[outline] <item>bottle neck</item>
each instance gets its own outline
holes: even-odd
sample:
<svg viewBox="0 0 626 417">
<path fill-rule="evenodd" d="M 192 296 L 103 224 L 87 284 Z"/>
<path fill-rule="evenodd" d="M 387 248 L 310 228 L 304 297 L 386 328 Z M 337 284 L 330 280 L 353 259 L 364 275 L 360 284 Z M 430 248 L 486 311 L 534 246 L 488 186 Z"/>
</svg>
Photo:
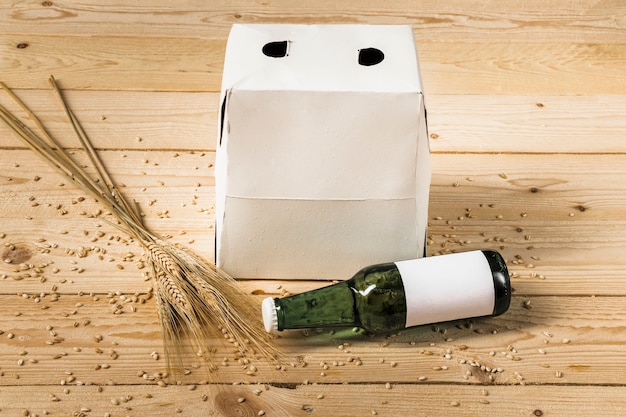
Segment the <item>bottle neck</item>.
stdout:
<svg viewBox="0 0 626 417">
<path fill-rule="evenodd" d="M 349 280 L 340 283 L 295 295 L 274 300 L 275 304 L 279 331 L 286 329 L 299 329 L 315 327 L 343 327 L 359 325 L 355 310 L 355 301 Z"/>
</svg>

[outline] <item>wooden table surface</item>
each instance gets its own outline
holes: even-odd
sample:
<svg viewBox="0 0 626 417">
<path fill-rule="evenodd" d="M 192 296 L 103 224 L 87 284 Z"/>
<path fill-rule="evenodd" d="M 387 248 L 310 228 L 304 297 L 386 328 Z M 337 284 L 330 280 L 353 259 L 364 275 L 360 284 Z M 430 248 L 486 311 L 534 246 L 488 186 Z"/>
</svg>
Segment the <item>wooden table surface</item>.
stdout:
<svg viewBox="0 0 626 417">
<path fill-rule="evenodd" d="M 388 336 L 366 337 L 347 331 L 290 332 L 276 342 L 292 358 L 285 371 L 248 375 L 235 360 L 212 375 L 193 363 L 186 374 L 161 383 L 165 365 L 155 303 L 147 296 L 150 286 L 136 265 L 142 250 L 94 215 L 99 205 L 73 188 L 0 125 L 0 416 L 259 416 L 520 416 L 626 416 L 626 3 L 615 0 L 443 1 L 315 0 L 122 2 L 113 0 L 4 1 L 0 7 L 0 79 L 14 89 L 70 147 L 77 147 L 66 120 L 46 82 L 53 73 L 126 196 L 137 199 L 151 227 L 213 259 L 215 141 L 218 98 L 226 37 L 232 23 L 374 23 L 413 24 L 425 87 L 433 165 L 429 235 L 429 254 L 484 248 L 499 249 L 508 260 L 514 291 L 511 309 L 501 317 L 425 326 Z M 245 289 L 267 295 L 305 291 L 328 282 L 242 281 Z"/>
</svg>

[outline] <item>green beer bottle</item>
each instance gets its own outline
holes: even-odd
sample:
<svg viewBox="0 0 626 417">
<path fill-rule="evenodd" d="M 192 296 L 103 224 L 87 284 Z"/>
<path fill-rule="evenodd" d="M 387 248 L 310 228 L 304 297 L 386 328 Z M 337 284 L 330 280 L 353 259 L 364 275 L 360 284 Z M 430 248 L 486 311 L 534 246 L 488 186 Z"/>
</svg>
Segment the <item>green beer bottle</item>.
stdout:
<svg viewBox="0 0 626 417">
<path fill-rule="evenodd" d="M 318 289 L 282 298 L 268 298 L 263 301 L 262 311 L 265 327 L 268 332 L 316 327 L 358 327 L 373 333 L 393 331 L 419 325 L 475 317 L 500 315 L 509 308 L 511 296 L 510 277 L 504 260 L 498 252 L 488 250 L 467 252 L 373 265 L 363 268 L 348 280 Z"/>
</svg>

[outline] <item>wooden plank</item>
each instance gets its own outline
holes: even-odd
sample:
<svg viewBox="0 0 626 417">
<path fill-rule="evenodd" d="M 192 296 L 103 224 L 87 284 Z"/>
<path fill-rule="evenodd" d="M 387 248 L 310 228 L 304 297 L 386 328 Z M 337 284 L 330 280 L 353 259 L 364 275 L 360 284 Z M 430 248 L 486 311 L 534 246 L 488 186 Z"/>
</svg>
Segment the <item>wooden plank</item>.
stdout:
<svg viewBox="0 0 626 417">
<path fill-rule="evenodd" d="M 626 223 L 622 222 L 606 226 L 606 231 L 598 234 L 598 224 L 558 224 L 532 227 L 533 233 L 531 242 L 517 236 L 515 225 L 498 228 L 491 223 L 491 230 L 480 224 L 461 226 L 451 233 L 446 227 L 430 227 L 432 241 L 428 248 L 429 254 L 492 248 L 501 252 L 508 261 L 515 291 L 520 295 L 624 295 L 626 266 L 621 255 L 625 244 L 622 236 Z M 52 218 L 47 221 L 29 221 L 17 219 L 4 222 L 0 230 L 5 236 L 0 242 L 0 252 L 4 259 L 15 259 L 13 264 L 0 263 L 0 275 L 2 279 L 2 293 L 32 292 L 57 285 L 62 293 L 93 292 L 103 293 L 113 289 L 125 292 L 145 292 L 149 286 L 136 264 L 142 257 L 142 248 L 100 222 L 85 218 L 76 220 Z M 213 243 L 212 218 L 190 218 L 186 220 L 152 221 L 156 230 L 173 236 L 171 240 L 196 250 L 209 260 L 213 260 Z M 35 265 L 45 265 L 43 274 L 36 274 L 31 271 L 19 271 L 18 265 L 23 262 Z M 319 276 L 318 280 L 346 279 L 348 276 Z M 81 248 L 87 252 L 86 258 L 78 258 Z M 509 240 L 506 242 L 493 242 L 494 237 Z M 259 282 L 259 289 L 267 290 L 267 285 Z M 296 283 L 290 283 L 290 288 L 296 286 L 295 293 L 300 286 Z M 17 247 L 16 252 L 10 250 L 8 244 Z M 493 235 L 481 236 L 486 230 Z M 126 259 L 129 253 L 135 254 L 133 258 Z M 46 284 L 39 282 L 43 275 Z M 593 235 L 593 239 L 584 237 Z"/>
<path fill-rule="evenodd" d="M 284 331 L 275 343 L 284 355 L 284 371 L 275 371 L 274 364 L 250 358 L 256 369 L 242 367 L 228 342 L 220 339 L 206 341 L 208 346 L 215 350 L 214 360 L 217 370 L 209 373 L 204 362 L 192 352 L 183 356 L 183 365 L 166 382 L 192 384 L 230 382 L 301 384 L 305 381 L 321 384 L 366 383 L 421 384 L 425 385 L 445 383 L 483 385 L 551 384 L 622 385 L 626 384 L 626 360 L 623 297 L 514 297 L 510 310 L 502 316 L 422 326 L 391 335 L 367 336 L 352 329 L 293 331 Z M 3 386 L 54 385 L 106 385 L 111 382 L 132 385 L 156 385 L 162 373 L 167 371 L 154 299 L 143 302 L 145 294 L 61 294 L 56 301 L 47 289 L 43 292 L 0 295 L 4 308 L 1 312 L 0 359 L 0 393 Z M 267 295 L 258 295 L 258 302 Z"/>
<path fill-rule="evenodd" d="M 447 205 L 459 215 L 468 208 L 473 211 L 483 205 L 483 213 L 491 213 L 486 219 L 502 220 L 527 219 L 522 213 L 526 213 L 544 221 L 566 220 L 583 216 L 587 219 L 604 220 L 608 217 L 595 217 L 594 210 L 604 211 L 614 219 L 619 219 L 623 214 L 621 203 L 614 204 L 614 199 L 620 199 L 623 185 L 619 179 L 623 174 L 611 175 L 623 171 L 624 156 L 619 154 L 610 155 L 558 154 L 554 155 L 500 154 L 434 154 L 432 187 L 448 188 L 447 192 L 434 193 L 431 198 Z M 505 208 L 512 210 L 506 215 L 496 212 Z M 447 217 L 433 209 L 430 215 Z M 489 204 L 494 204 L 493 210 L 489 211 Z"/>
<path fill-rule="evenodd" d="M 496 227 L 492 223 L 462 225 L 452 232 L 446 227 L 430 227 L 431 242 L 428 248 L 429 255 L 443 253 L 492 248 L 501 252 L 509 262 L 509 268 L 517 295 L 624 295 L 626 267 L 622 255 L 624 244 L 623 234 L 626 225 L 623 221 L 616 224 L 606 225 L 606 231 L 598 233 L 599 224 L 572 224 L 536 225 L 524 230 L 532 230 L 532 240 L 527 241 L 516 233 L 516 225 Z M 77 220 L 51 218 L 47 221 L 4 220 L 0 231 L 5 237 L 0 240 L 2 258 L 16 260 L 11 264 L 1 263 L 2 293 L 31 292 L 42 289 L 41 276 L 45 277 L 45 289 L 66 281 L 67 285 L 59 285 L 59 291 L 66 293 L 87 292 L 105 292 L 113 289 L 125 292 L 145 292 L 149 286 L 144 280 L 142 273 L 136 266 L 142 255 L 142 248 L 100 222 L 85 218 Z M 213 260 L 213 243 L 212 218 L 192 218 L 169 221 L 153 220 L 155 229 L 173 236 L 171 240 L 196 250 L 209 260 Z M 35 274 L 31 271 L 15 271 L 22 262 L 37 265 L 47 265 L 43 274 Z M 319 280 L 350 278 L 342 276 L 319 276 Z M 86 258 L 77 258 L 81 247 L 88 252 Z M 134 258 L 126 259 L 129 253 L 134 253 Z M 508 239 L 503 243 L 491 239 Z M 16 252 L 10 250 L 11 245 L 17 248 Z M 485 230 L 491 233 L 484 237 Z"/>
<path fill-rule="evenodd" d="M 5 83 L 15 88 L 46 88 L 48 76 L 53 75 L 63 82 L 64 88 L 79 89 L 135 90 L 168 91 L 219 91 L 223 62 L 225 42 L 221 40 L 190 38 L 158 38 L 114 37 L 73 37 L 28 35 L 26 40 L 23 34 L 4 36 L 0 49 L 0 68 Z"/>
<path fill-rule="evenodd" d="M 221 416 L 225 417 L 246 416 L 257 416 L 262 409 L 267 416 L 288 417 L 304 417 L 312 414 L 337 417 L 372 416 L 406 417 L 438 415 L 449 415 L 473 417 L 480 415 L 496 415 L 504 417 L 516 417 L 522 415 L 599 415 L 615 417 L 620 416 L 626 406 L 624 387 L 552 386 L 530 386 L 516 387 L 496 386 L 486 389 L 453 385 L 428 386 L 420 385 L 394 385 L 391 390 L 382 385 L 344 385 L 313 385 L 299 386 L 295 389 L 270 386 L 242 385 L 201 386 L 192 391 L 186 386 L 161 388 L 152 386 L 125 387 L 121 386 L 105 386 L 100 389 L 92 386 L 74 387 L 66 395 L 60 387 L 6 387 L 0 393 L 4 411 L 9 415 L 19 415 L 25 410 L 41 415 L 45 409 L 53 416 L 83 411 L 85 415 L 171 415 L 191 417 Z M 49 401 L 56 396 L 59 400 Z M 254 393 L 261 389 L 259 396 Z"/>
<path fill-rule="evenodd" d="M 557 155 L 499 154 L 432 154 L 433 170 L 430 217 L 461 223 L 458 218 L 470 210 L 474 220 L 493 220 L 495 224 L 503 224 L 497 221 L 528 222 L 533 218 L 543 224 L 548 221 L 574 222 L 582 220 L 602 222 L 609 218 L 613 221 L 622 219 L 624 202 L 624 184 L 621 180 L 625 174 L 624 155 L 564 154 Z M 99 152 L 113 177 L 129 196 L 154 208 L 152 214 L 167 208 L 173 216 L 176 210 L 190 211 L 190 201 L 202 198 L 201 207 L 214 203 L 214 153 L 209 152 L 145 151 L 105 151 Z M 0 165 L 0 182 L 6 197 L 17 197 L 20 207 L 0 214 L 12 218 L 27 215 L 22 211 L 31 205 L 37 210 L 45 209 L 48 204 L 64 204 L 70 209 L 73 204 L 70 195 L 76 197 L 83 195 L 28 150 L 5 150 Z M 82 210 L 93 210 L 94 206 L 86 207 L 91 201 L 84 201 Z M 30 197 L 35 197 L 40 205 L 36 207 Z M 172 195 L 169 202 L 163 199 L 163 195 Z"/>
<path fill-rule="evenodd" d="M 44 88 L 49 75 L 54 74 L 69 89 L 142 90 L 157 91 L 219 91 L 224 58 L 225 40 L 193 38 L 147 38 L 123 37 L 30 35 L 26 38 L 21 34 L 6 36 L 0 46 L 0 66 L 4 82 L 15 88 Z M 604 44 L 514 43 L 498 42 L 482 43 L 426 43 L 417 45 L 425 91 L 435 94 L 491 94 L 546 95 L 620 94 L 626 93 L 626 44 Z"/>
<path fill-rule="evenodd" d="M 624 153 L 626 144 L 623 133 L 626 129 L 626 95 L 536 96 L 496 95 L 480 95 L 476 96 L 428 94 L 427 90 L 426 95 L 431 152 L 502 152 L 525 153 Z"/>
<path fill-rule="evenodd" d="M 582 44 L 571 44 L 554 48 L 552 44 L 519 44 L 491 43 L 487 45 L 474 45 L 459 43 L 454 44 L 418 45 L 422 77 L 425 91 L 437 94 L 468 94 L 561 95 L 565 96 L 581 94 L 623 94 L 624 90 L 615 85 L 625 85 L 626 45 Z"/>
<path fill-rule="evenodd" d="M 506 5 L 494 0 L 473 4 L 457 1 L 434 4 L 427 1 L 388 1 L 382 6 L 378 1 L 362 0 L 339 4 L 333 1 L 299 1 L 297 5 L 285 0 L 262 2 L 239 0 L 234 2 L 221 0 L 207 4 L 201 1 L 173 4 L 169 1 L 154 1 L 149 4 L 121 4 L 116 1 L 83 1 L 79 3 L 39 2 L 26 2 L 0 7 L 0 32 L 7 33 L 53 35 L 59 34 L 158 37 L 189 37 L 226 38 L 230 26 L 235 23 L 339 23 L 362 24 L 413 24 L 418 42 L 467 41 L 484 42 L 495 37 L 503 41 L 540 43 L 545 41 L 569 43 L 573 40 L 581 42 L 623 43 L 624 4 L 614 1 L 599 2 L 591 0 L 581 0 L 564 4 L 558 1 L 534 1 Z"/>
<path fill-rule="evenodd" d="M 193 151 L 215 150 L 217 139 L 217 111 L 219 100 L 219 93 L 106 91 L 93 91 L 71 90 L 63 93 L 97 149 L 120 149 Z M 65 147 L 76 147 L 79 143 L 69 123 L 64 111 L 51 89 L 36 90 L 20 90 L 14 91 L 32 110 L 43 123 L 51 134 Z M 2 124 L 0 128 L 0 148 L 17 148 L 26 146 Z M 24 121 L 28 120 L 25 114 L 3 93 L 0 96 L 0 103 L 9 109 Z M 61 86 L 65 86 L 65 80 L 58 80 Z"/>
<path fill-rule="evenodd" d="M 432 94 L 427 94 L 428 122 L 431 138 L 431 152 L 594 153 L 626 153 L 626 141 L 622 140 L 626 125 L 626 95 L 590 95 L 578 96 L 476 95 L 472 96 Z M 126 149 L 149 150 L 161 149 L 184 150 L 215 150 L 217 133 L 217 110 L 219 103 L 219 93 L 209 93 L 69 90 L 66 95 L 96 147 L 102 149 Z M 48 128 L 65 146 L 75 146 L 76 142 L 61 109 L 49 90 L 18 90 L 18 94 L 37 114 Z M 0 148 L 21 147 L 21 143 L 1 127 Z M 2 97 L 0 103 L 10 105 L 9 101 Z"/>
<path fill-rule="evenodd" d="M 509 261 L 518 294 L 540 294 L 601 295 L 624 294 L 626 265 L 622 253 L 625 246 L 626 224 L 623 214 L 626 192 L 622 178 L 626 175 L 624 155 L 434 154 L 430 200 L 428 253 L 432 254 L 491 247 L 501 251 Z M 146 286 L 133 262 L 122 262 L 125 253 L 131 251 L 140 257 L 141 249 L 102 221 L 90 218 L 101 207 L 56 174 L 44 163 L 25 150 L 6 150 L 0 165 L 0 223 L 1 245 L 14 244 L 25 249 L 33 263 L 53 261 L 62 275 L 49 278 L 55 282 L 62 278 L 74 281 L 71 291 L 108 291 L 111 286 L 124 291 L 144 291 Z M 212 259 L 214 246 L 214 202 L 213 153 L 157 151 L 102 151 L 101 155 L 115 178 L 125 185 L 121 188 L 127 197 L 135 199 L 140 203 L 148 225 Z M 18 292 L 27 282 L 13 282 L 15 265 L 0 264 L 0 270 L 9 277 L 3 284 L 5 291 Z M 68 252 L 80 247 L 105 249 L 108 253 L 101 259 L 95 249 L 83 260 Z M 74 265 L 86 269 L 79 274 L 70 270 Z M 102 274 L 111 277 L 106 283 L 97 280 Z M 324 279 L 348 277 L 318 277 Z M 117 269 L 120 262 L 124 270 Z"/>
</svg>

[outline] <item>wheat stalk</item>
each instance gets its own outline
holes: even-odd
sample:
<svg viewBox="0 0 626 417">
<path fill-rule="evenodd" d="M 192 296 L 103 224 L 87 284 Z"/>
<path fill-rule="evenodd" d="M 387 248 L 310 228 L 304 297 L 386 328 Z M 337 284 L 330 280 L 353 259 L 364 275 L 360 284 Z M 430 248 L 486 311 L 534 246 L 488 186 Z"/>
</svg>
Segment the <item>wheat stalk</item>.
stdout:
<svg viewBox="0 0 626 417">
<path fill-rule="evenodd" d="M 117 222 L 107 221 L 117 228 L 131 236 L 144 247 L 144 261 L 151 269 L 154 291 L 164 339 L 164 346 L 170 370 L 173 362 L 182 363 L 182 353 L 185 347 L 192 347 L 196 353 L 209 361 L 210 369 L 214 368 L 211 355 L 216 349 L 207 345 L 208 341 L 225 340 L 233 346 L 240 357 L 259 357 L 274 362 L 280 356 L 262 325 L 257 302 L 252 296 L 241 289 L 236 280 L 192 250 L 166 241 L 144 224 L 137 204 L 128 202 L 115 186 L 87 135 L 67 103 L 55 79 L 51 77 L 49 81 L 65 112 L 82 147 L 96 171 L 97 179 L 92 179 L 49 132 L 32 111 L 4 84 L 0 82 L 0 87 L 24 110 L 39 132 L 35 132 L 0 104 L 0 118 L 26 145 L 85 192 L 91 194 L 109 211 L 115 216 Z"/>
</svg>

